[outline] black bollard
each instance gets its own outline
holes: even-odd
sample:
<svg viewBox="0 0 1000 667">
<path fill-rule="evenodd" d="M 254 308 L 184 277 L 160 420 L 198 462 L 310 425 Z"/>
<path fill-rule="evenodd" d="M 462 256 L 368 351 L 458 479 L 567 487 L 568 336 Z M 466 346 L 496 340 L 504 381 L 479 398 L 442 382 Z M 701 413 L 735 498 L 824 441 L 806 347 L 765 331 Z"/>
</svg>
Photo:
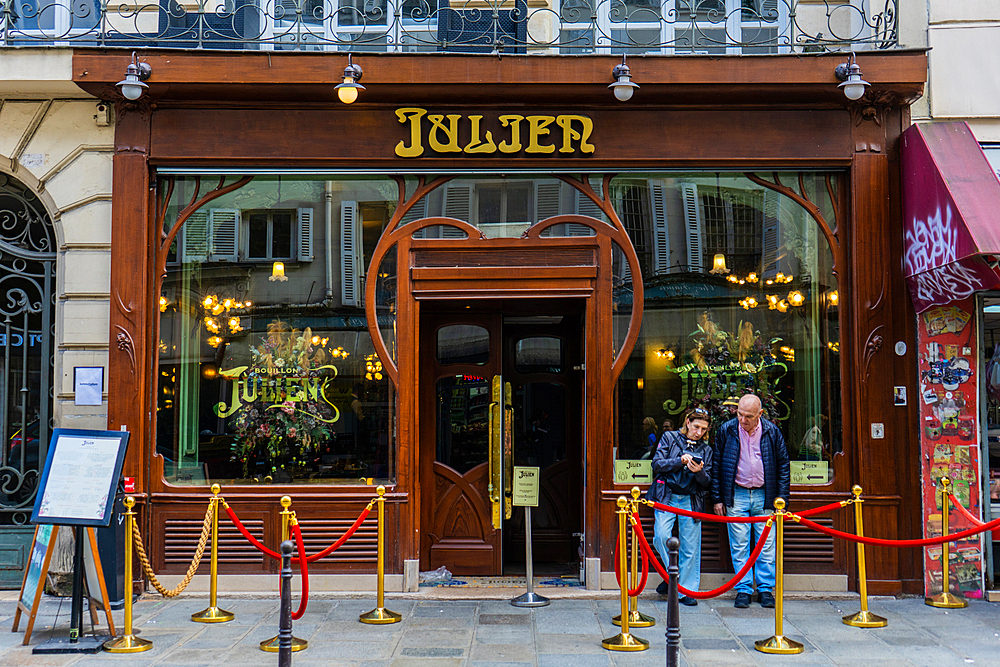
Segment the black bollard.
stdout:
<svg viewBox="0 0 1000 667">
<path fill-rule="evenodd" d="M 292 626 L 291 589 L 293 573 L 291 566 L 291 560 L 293 549 L 293 544 L 290 540 L 286 540 L 281 543 L 280 548 L 282 556 L 282 565 L 280 575 L 280 605 L 278 643 L 278 667 L 291 667 L 292 661 Z"/>
<path fill-rule="evenodd" d="M 678 589 L 679 571 L 679 539 L 671 536 L 666 543 L 668 551 L 668 563 L 667 572 L 669 576 L 666 624 L 666 661 L 667 667 L 678 667 L 680 640 L 681 636 L 680 629 Z"/>
</svg>

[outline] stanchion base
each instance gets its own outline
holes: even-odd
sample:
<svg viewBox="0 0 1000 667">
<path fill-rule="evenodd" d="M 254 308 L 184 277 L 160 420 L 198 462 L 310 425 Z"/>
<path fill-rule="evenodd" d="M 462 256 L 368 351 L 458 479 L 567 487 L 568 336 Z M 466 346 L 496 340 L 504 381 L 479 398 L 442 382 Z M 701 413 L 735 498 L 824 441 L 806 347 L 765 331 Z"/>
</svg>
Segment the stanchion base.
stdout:
<svg viewBox="0 0 1000 667">
<path fill-rule="evenodd" d="M 629 627 L 650 627 L 655 626 L 656 623 L 655 618 L 644 614 L 637 610 L 629 612 Z M 613 625 L 621 626 L 621 615 L 613 617 L 612 621 Z"/>
<path fill-rule="evenodd" d="M 153 642 L 149 640 L 141 638 L 131 634 L 108 640 L 103 645 L 103 650 L 112 653 L 136 653 L 146 651 L 153 648 Z"/>
<path fill-rule="evenodd" d="M 842 622 L 847 625 L 855 627 L 866 628 L 870 628 L 887 627 L 888 620 L 867 610 L 863 610 L 851 615 L 843 617 Z"/>
<path fill-rule="evenodd" d="M 771 654 L 796 654 L 804 652 L 804 645 L 781 635 L 776 635 L 764 640 L 759 640 L 755 642 L 755 648 L 761 652 Z"/>
<path fill-rule="evenodd" d="M 191 616 L 191 620 L 195 622 L 208 623 L 218 623 L 232 621 L 235 617 L 234 613 L 222 609 L 218 607 L 210 607 Z"/>
<path fill-rule="evenodd" d="M 401 614 L 388 610 L 383 607 L 379 607 L 369 612 L 359 615 L 360 622 L 368 624 L 390 624 L 399 622 L 403 619 Z"/>
<path fill-rule="evenodd" d="M 942 608 L 964 608 L 968 606 L 968 602 L 964 597 L 948 592 L 943 592 L 936 595 L 925 598 L 925 604 L 935 607 Z"/>
<path fill-rule="evenodd" d="M 616 651 L 641 651 L 649 649 L 649 641 L 634 636 L 629 633 L 619 633 L 618 635 L 602 640 L 602 647 L 609 650 Z"/>
<path fill-rule="evenodd" d="M 517 607 L 539 607 L 548 606 L 550 603 L 550 599 L 533 592 L 525 592 L 525 593 L 510 600 L 510 605 Z"/>
<path fill-rule="evenodd" d="M 274 638 L 260 642 L 260 647 L 262 651 L 276 653 L 279 651 L 278 637 L 276 635 Z M 291 642 L 291 651 L 296 652 L 304 650 L 308 647 L 308 641 L 293 636 Z"/>
</svg>

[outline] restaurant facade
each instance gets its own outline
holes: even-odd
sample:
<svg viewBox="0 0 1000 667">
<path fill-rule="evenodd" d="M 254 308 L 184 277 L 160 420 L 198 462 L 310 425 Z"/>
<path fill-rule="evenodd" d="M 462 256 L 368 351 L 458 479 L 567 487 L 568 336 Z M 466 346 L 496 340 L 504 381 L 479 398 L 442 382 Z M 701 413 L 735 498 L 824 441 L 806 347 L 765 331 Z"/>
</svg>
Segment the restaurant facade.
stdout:
<svg viewBox="0 0 1000 667">
<path fill-rule="evenodd" d="M 337 100 L 347 53 L 142 51 L 152 73 L 139 100 L 125 101 L 116 89 L 132 53 L 77 48 L 72 79 L 87 92 L 115 104 L 107 427 L 132 432 L 125 474 L 140 503 L 143 536 L 157 575 L 182 575 L 195 551 L 211 483 L 216 483 L 249 530 L 269 545 L 280 539 L 280 496 L 291 495 L 308 551 L 318 550 L 342 535 L 383 483 L 387 488 L 386 543 L 390 590 L 415 588 L 418 572 L 446 567 L 456 575 L 504 576 L 524 572 L 524 514 L 509 501 L 512 466 L 539 466 L 542 492 L 533 523 L 536 568 L 595 588 L 612 587 L 616 498 L 641 482 L 650 424 L 679 426 L 685 409 L 702 404 L 718 421 L 729 417 L 740 394 L 756 392 L 785 437 L 793 463 L 792 508 L 805 509 L 845 498 L 856 483 L 864 488 L 866 533 L 888 538 L 911 537 L 922 529 L 917 404 L 896 401 L 894 387 L 917 388 L 915 314 L 902 275 L 900 139 L 926 74 L 924 51 L 859 51 L 856 60 L 870 86 L 861 100 L 846 100 L 834 71 L 847 57 L 837 52 L 633 57 L 626 61 L 638 89 L 624 102 L 607 89 L 621 56 L 354 52 L 365 86 L 352 105 Z M 802 585 L 831 591 L 855 587 L 854 549 L 790 524 L 785 569 Z M 347 591 L 368 586 L 377 560 L 374 516 L 339 551 L 310 567 L 315 587 Z M 876 594 L 923 592 L 923 564 L 919 552 L 869 549 L 869 590 Z M 276 567 L 223 522 L 219 566 L 227 585 L 261 589 L 249 575 L 272 576 Z M 724 532 L 704 525 L 704 571 L 730 572 Z M 851 531 L 853 518 L 843 511 L 818 520 Z"/>
</svg>

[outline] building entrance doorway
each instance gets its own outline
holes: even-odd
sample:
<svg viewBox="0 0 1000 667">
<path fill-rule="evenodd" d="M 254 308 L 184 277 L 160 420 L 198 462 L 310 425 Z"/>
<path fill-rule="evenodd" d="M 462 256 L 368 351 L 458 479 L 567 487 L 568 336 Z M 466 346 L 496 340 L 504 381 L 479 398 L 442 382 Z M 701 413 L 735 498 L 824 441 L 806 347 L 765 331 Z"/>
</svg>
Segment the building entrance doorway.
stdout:
<svg viewBox="0 0 1000 667">
<path fill-rule="evenodd" d="M 582 525 L 584 389 L 585 381 L 583 361 L 584 305 L 583 299 L 539 299 L 535 300 L 483 300 L 472 303 L 422 304 L 420 327 L 420 462 L 422 495 L 421 570 L 445 566 L 456 575 L 507 575 L 524 573 L 524 511 L 511 505 L 513 466 L 538 466 L 541 472 L 539 506 L 532 511 L 533 547 L 536 572 L 555 575 L 578 572 L 578 543 Z"/>
</svg>

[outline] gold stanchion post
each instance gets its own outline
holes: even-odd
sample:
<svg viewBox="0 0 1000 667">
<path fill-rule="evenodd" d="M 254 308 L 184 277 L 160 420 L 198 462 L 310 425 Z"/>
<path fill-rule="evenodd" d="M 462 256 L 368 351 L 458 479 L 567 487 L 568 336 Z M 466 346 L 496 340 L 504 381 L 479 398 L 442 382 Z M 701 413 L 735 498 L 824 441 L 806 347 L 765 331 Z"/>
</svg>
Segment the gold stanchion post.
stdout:
<svg viewBox="0 0 1000 667">
<path fill-rule="evenodd" d="M 775 622 L 775 634 L 768 639 L 755 641 L 755 648 L 759 651 L 770 654 L 796 654 L 804 652 L 804 645 L 783 635 L 783 529 L 785 514 L 785 500 L 777 497 L 774 502 L 775 511 L 772 518 L 775 522 L 776 532 L 776 549 Z"/>
<path fill-rule="evenodd" d="M 871 628 L 886 627 L 888 623 L 887 619 L 868 611 L 865 545 L 861 542 L 857 542 L 858 575 L 861 610 L 854 614 L 843 617 L 843 623 L 852 627 Z M 862 489 L 859 485 L 854 485 L 852 489 L 855 512 L 856 533 L 859 538 L 864 536 L 862 506 L 863 500 L 861 499 Z"/>
<path fill-rule="evenodd" d="M 382 484 L 375 489 L 378 495 L 377 501 L 378 505 L 377 548 L 377 597 L 376 608 L 369 612 L 360 615 L 359 619 L 362 623 L 371 624 L 390 624 L 402 621 L 402 615 L 386 609 L 384 602 L 384 567 L 385 563 L 384 552 L 384 518 L 385 488 Z"/>
<path fill-rule="evenodd" d="M 638 487 L 633 487 L 631 491 L 632 499 L 629 509 L 629 520 L 631 527 L 632 538 L 631 543 L 632 550 L 631 557 L 631 568 L 628 581 L 628 588 L 632 589 L 638 586 L 639 580 L 638 563 L 639 547 L 637 530 L 642 530 L 641 524 L 637 525 L 632 522 L 638 507 L 638 502 L 641 492 Z M 628 623 L 630 627 L 650 627 L 655 625 L 655 618 L 637 611 L 638 595 L 630 598 L 630 607 Z M 621 615 L 612 618 L 612 623 L 617 626 L 621 626 Z"/>
<path fill-rule="evenodd" d="M 283 509 L 280 513 L 282 522 L 280 543 L 289 539 L 290 523 L 295 513 L 290 509 L 292 502 L 291 498 L 287 495 L 280 498 L 280 503 Z M 279 649 L 279 636 L 260 642 L 260 649 L 267 652 L 277 653 Z M 308 641 L 293 636 L 291 649 L 294 653 L 308 648 Z"/>
<path fill-rule="evenodd" d="M 602 647 L 609 650 L 618 651 L 641 651 L 649 648 L 649 641 L 631 635 L 629 631 L 629 602 L 628 591 L 626 534 L 630 503 L 625 496 L 620 496 L 617 500 L 619 523 L 619 540 L 617 569 L 621 574 L 621 613 L 620 617 L 621 632 L 615 636 L 602 640 Z"/>
<path fill-rule="evenodd" d="M 219 512 L 221 499 L 219 495 L 221 488 L 219 484 L 212 484 L 211 489 L 213 496 L 210 500 L 213 512 L 210 575 L 210 599 L 208 608 L 191 616 L 192 621 L 206 623 L 218 623 L 231 621 L 236 617 L 232 612 L 221 609 L 217 606 L 218 545 L 219 527 Z"/>
<path fill-rule="evenodd" d="M 940 561 L 942 568 L 942 593 L 925 598 L 925 603 L 930 606 L 942 608 L 963 608 L 968 606 L 968 602 L 963 596 L 950 592 L 950 542 L 943 542 Z M 942 518 L 942 535 L 949 535 L 950 494 L 949 489 L 950 481 L 949 477 L 942 477 L 940 495 Z"/>
<path fill-rule="evenodd" d="M 124 602 L 124 630 L 122 636 L 106 641 L 103 646 L 104 651 L 114 653 L 135 653 L 149 650 L 154 646 L 151 641 L 138 637 L 133 633 L 132 588 L 133 577 L 132 568 L 132 559 L 134 520 L 135 514 L 132 509 L 135 503 L 134 498 L 130 496 L 125 498 L 124 503 L 127 509 L 125 516 L 126 523 L 124 577 L 125 581 Z"/>
</svg>

